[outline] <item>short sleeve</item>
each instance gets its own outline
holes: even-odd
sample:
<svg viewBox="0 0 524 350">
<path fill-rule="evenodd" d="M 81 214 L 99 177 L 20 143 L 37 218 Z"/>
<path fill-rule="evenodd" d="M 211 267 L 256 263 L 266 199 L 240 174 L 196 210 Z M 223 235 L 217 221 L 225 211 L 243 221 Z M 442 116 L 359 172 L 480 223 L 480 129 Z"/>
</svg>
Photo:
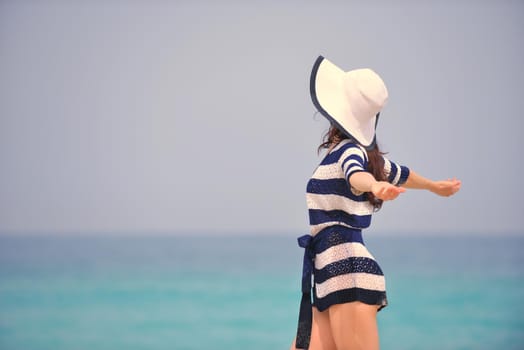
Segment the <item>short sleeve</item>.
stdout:
<svg viewBox="0 0 524 350">
<path fill-rule="evenodd" d="M 366 157 L 363 151 L 356 145 L 352 145 L 345 150 L 340 158 L 341 166 L 346 180 L 349 181 L 350 176 L 355 173 L 362 171 L 366 171 Z"/>
<path fill-rule="evenodd" d="M 400 186 L 406 182 L 410 172 L 409 168 L 405 166 L 399 165 L 395 163 L 384 157 L 384 171 L 387 178 L 387 181 L 396 186 Z"/>
</svg>

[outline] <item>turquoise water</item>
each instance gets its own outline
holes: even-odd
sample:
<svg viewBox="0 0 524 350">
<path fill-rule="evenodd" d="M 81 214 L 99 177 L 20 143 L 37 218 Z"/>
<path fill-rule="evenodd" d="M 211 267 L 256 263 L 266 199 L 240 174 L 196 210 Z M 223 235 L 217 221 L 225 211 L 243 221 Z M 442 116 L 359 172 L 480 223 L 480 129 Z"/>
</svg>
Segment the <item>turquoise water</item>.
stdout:
<svg viewBox="0 0 524 350">
<path fill-rule="evenodd" d="M 147 236 L 63 237 L 50 235 L 45 237 L 0 237 L 0 349 L 16 350 L 47 349 L 182 349 L 288 349 L 294 335 L 298 313 L 302 251 L 291 236 L 214 236 L 177 237 Z M 524 349 L 524 237 L 396 237 L 367 235 L 366 243 L 383 268 L 387 279 L 389 306 L 378 314 L 382 349 Z"/>
</svg>

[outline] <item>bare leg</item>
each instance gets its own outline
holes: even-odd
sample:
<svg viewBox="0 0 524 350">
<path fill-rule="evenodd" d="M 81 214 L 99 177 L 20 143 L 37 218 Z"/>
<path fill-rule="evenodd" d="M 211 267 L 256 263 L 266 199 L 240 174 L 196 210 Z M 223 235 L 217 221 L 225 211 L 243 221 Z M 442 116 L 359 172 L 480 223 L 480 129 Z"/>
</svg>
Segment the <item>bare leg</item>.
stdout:
<svg viewBox="0 0 524 350">
<path fill-rule="evenodd" d="M 378 328 L 376 318 L 378 307 L 375 305 L 368 305 L 361 302 L 349 302 L 351 303 L 338 304 L 331 306 L 328 311 L 333 338 L 336 345 L 336 349 L 343 350 L 349 349 L 356 350 L 379 350 L 379 343 Z"/>
<path fill-rule="evenodd" d="M 313 318 L 312 331 L 310 345 L 309 350 L 337 350 L 332 334 L 329 314 L 329 310 L 321 312 L 315 307 L 313 307 Z"/>
<path fill-rule="evenodd" d="M 320 313 L 317 308 L 313 307 L 313 318 L 311 335 L 311 339 L 309 347 L 309 350 L 337 350 L 332 335 L 328 310 Z M 295 350 L 295 339 L 291 346 L 290 350 Z"/>
</svg>

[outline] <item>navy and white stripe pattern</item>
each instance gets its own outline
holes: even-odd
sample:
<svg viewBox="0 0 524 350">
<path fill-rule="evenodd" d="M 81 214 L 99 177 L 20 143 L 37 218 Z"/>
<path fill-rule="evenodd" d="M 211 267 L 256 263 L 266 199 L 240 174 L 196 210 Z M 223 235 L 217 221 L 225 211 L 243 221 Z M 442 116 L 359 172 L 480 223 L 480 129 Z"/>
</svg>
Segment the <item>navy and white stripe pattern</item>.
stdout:
<svg viewBox="0 0 524 350">
<path fill-rule="evenodd" d="M 313 303 L 319 311 L 323 311 L 336 304 L 358 301 L 371 305 L 377 305 L 379 310 L 387 305 L 384 276 L 380 267 L 365 246 L 362 237 L 362 230 L 335 225 L 324 229 L 315 236 L 305 235 L 298 239 L 299 246 L 305 248 L 302 282 L 302 294 L 296 340 L 296 348 L 307 349 L 310 341 L 312 322 L 312 316 L 311 289 L 313 292 Z M 313 274 L 314 288 L 311 284 Z"/>
<path fill-rule="evenodd" d="M 382 270 L 365 246 L 362 237 L 362 229 L 369 227 L 374 209 L 367 199 L 365 194 L 350 187 L 349 179 L 352 174 L 367 169 L 367 154 L 364 148 L 345 139 L 337 145 L 323 160 L 313 174 L 307 186 L 307 203 L 309 211 L 311 234 L 300 237 L 298 241 L 300 246 L 305 248 L 302 282 L 302 295 L 296 341 L 297 348 L 307 348 L 310 340 L 312 320 L 311 307 L 311 289 L 313 293 L 313 303 L 321 312 L 333 305 L 337 304 L 358 301 L 371 305 L 377 305 L 379 309 L 387 305 L 385 280 Z M 395 185 L 402 185 L 409 177 L 409 168 L 397 165 L 384 157 L 384 170 L 389 182 Z M 312 273 L 314 277 L 314 286 L 310 285 Z"/>
<path fill-rule="evenodd" d="M 361 230 L 348 228 L 343 226 L 333 226 L 325 229 L 316 236 L 314 267 L 314 304 L 321 312 L 334 304 L 356 301 L 360 301 L 372 305 L 383 307 L 387 304 L 385 280 L 382 270 L 371 254 L 364 245 Z"/>
<path fill-rule="evenodd" d="M 366 194 L 351 188 L 348 181 L 351 175 L 360 171 L 367 171 L 367 155 L 365 149 L 349 140 L 343 140 L 325 157 L 313 174 L 307 186 L 307 201 L 312 235 L 314 236 L 324 228 L 334 225 L 342 225 L 347 227 L 361 229 L 369 227 L 371 220 L 371 215 L 374 209 L 367 199 Z M 397 185 L 403 184 L 409 175 L 409 168 L 397 165 L 384 157 L 384 169 L 390 183 Z"/>
</svg>

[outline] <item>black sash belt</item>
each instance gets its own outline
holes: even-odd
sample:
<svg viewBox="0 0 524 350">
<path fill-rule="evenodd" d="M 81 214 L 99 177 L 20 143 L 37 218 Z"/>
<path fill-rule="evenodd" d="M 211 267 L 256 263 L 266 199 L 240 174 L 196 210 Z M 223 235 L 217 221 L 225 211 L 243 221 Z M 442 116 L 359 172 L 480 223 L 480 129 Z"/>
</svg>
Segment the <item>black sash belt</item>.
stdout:
<svg viewBox="0 0 524 350">
<path fill-rule="evenodd" d="M 311 337 L 312 319 L 312 277 L 314 270 L 314 264 L 315 254 L 335 245 L 348 242 L 358 242 L 364 245 L 361 229 L 357 229 L 340 226 L 330 226 L 317 233 L 314 237 L 308 234 L 298 238 L 298 243 L 300 247 L 305 248 L 303 263 L 302 286 L 302 297 L 301 301 L 296 339 L 296 349 L 308 349 Z"/>
<path fill-rule="evenodd" d="M 312 303 L 311 299 L 312 285 L 312 277 L 314 265 L 314 261 L 315 253 L 313 247 L 313 238 L 310 234 L 298 237 L 298 243 L 300 247 L 305 248 L 303 263 L 302 286 L 302 296 L 300 306 L 299 316 L 296 339 L 296 349 L 308 349 L 311 337 L 312 319 Z"/>
</svg>

